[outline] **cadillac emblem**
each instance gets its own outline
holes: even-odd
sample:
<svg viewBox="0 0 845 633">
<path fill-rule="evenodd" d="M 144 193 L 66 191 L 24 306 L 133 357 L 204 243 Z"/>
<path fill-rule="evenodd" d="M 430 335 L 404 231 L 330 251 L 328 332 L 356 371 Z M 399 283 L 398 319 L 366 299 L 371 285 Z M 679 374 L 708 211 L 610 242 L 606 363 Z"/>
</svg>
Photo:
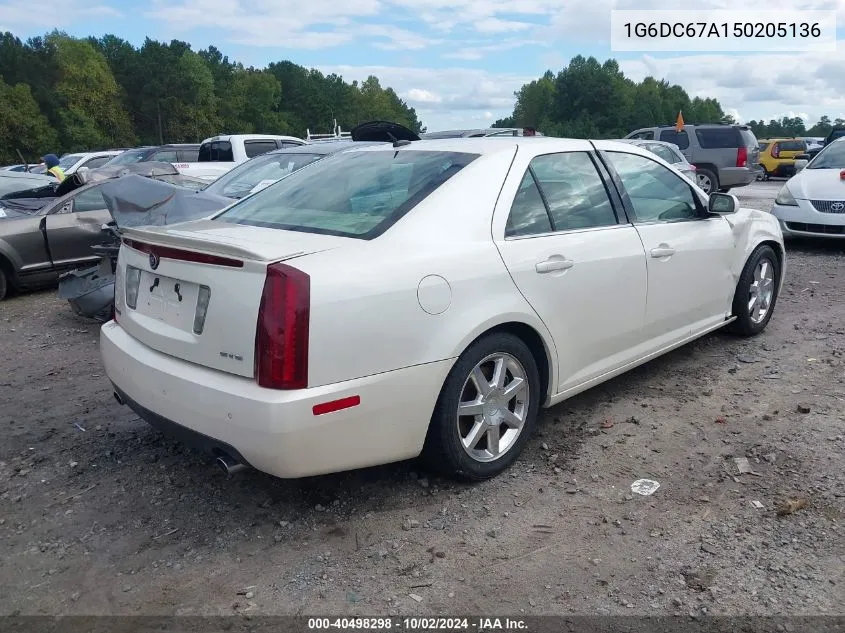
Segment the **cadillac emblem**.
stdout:
<svg viewBox="0 0 845 633">
<path fill-rule="evenodd" d="M 160 257 L 155 253 L 149 253 L 149 262 L 152 269 L 155 270 L 157 269 L 160 263 Z"/>
</svg>

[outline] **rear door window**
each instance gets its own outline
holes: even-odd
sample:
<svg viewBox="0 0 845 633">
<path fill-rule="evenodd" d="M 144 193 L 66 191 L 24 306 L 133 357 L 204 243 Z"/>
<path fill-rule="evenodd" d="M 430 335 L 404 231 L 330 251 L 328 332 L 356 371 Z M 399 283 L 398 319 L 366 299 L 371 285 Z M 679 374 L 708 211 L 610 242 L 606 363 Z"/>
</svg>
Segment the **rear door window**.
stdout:
<svg viewBox="0 0 845 633">
<path fill-rule="evenodd" d="M 679 132 L 673 129 L 669 130 L 661 130 L 659 141 L 668 142 L 677 145 L 680 150 L 689 148 L 689 138 L 687 132 L 683 130 Z"/>
<path fill-rule="evenodd" d="M 266 140 L 259 140 L 245 141 L 244 144 L 246 156 L 249 158 L 255 157 L 273 150 L 277 149 L 276 142 L 271 139 Z"/>
<path fill-rule="evenodd" d="M 740 136 L 737 130 L 732 127 L 727 126 L 723 127 L 697 128 L 694 130 L 700 146 L 705 149 L 736 148 L 740 146 Z M 758 145 L 755 138 L 753 145 Z"/>
<path fill-rule="evenodd" d="M 288 230 L 369 239 L 377 237 L 479 155 L 461 152 L 413 151 L 394 151 L 340 152 L 289 175 L 274 185 L 262 190 L 234 205 L 215 218 L 221 221 Z"/>
<path fill-rule="evenodd" d="M 530 168 L 525 173 L 513 202 L 506 226 L 505 237 L 514 237 L 549 233 L 553 231 L 549 215 Z"/>
<path fill-rule="evenodd" d="M 203 143 L 200 148 L 198 158 L 198 162 L 232 162 L 234 161 L 231 143 L 227 141 L 210 141 L 212 142 Z"/>
</svg>

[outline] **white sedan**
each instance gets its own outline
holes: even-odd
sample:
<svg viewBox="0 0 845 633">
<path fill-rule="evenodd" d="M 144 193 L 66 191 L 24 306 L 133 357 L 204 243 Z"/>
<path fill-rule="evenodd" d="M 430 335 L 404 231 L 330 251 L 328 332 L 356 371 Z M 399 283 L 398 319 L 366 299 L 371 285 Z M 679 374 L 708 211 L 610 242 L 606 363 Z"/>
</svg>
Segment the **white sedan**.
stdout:
<svg viewBox="0 0 845 633">
<path fill-rule="evenodd" d="M 771 213 L 780 221 L 784 237 L 798 237 L 803 236 L 845 238 L 845 138 L 841 138 L 824 147 L 814 158 L 782 187 L 776 198 Z"/>
<path fill-rule="evenodd" d="M 738 207 L 734 195 L 705 195 L 654 154 L 626 143 L 545 138 L 486 138 L 398 142 L 343 152 L 314 163 L 227 208 L 211 220 L 127 230 L 116 271 L 115 319 L 102 328 L 100 350 L 117 398 L 155 426 L 213 454 L 227 472 L 248 465 L 279 477 L 298 477 L 404 460 L 422 454 L 433 467 L 455 477 L 476 480 L 496 475 L 515 460 L 531 434 L 540 406 L 548 407 L 718 328 L 728 326 L 741 335 L 759 334 L 770 320 L 786 266 L 779 224 L 770 214 Z"/>
</svg>

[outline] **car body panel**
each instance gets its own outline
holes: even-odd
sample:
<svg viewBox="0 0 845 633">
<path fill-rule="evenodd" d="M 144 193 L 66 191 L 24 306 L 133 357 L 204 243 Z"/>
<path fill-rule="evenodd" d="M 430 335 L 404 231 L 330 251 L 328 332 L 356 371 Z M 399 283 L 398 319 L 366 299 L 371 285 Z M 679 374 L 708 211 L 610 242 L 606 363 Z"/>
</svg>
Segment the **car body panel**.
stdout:
<svg viewBox="0 0 845 633">
<path fill-rule="evenodd" d="M 627 143 L 540 138 L 422 141 L 398 148 L 378 146 L 352 150 L 360 153 L 434 151 L 478 153 L 475 159 L 433 191 L 381 235 L 367 240 L 206 220 L 179 225 L 128 229 L 128 239 L 241 259 L 242 269 L 162 258 L 154 269 L 143 252 L 124 244 L 119 255 L 116 295 L 118 321 L 103 326 L 101 342 L 107 375 L 144 418 L 159 416 L 231 446 L 259 469 L 280 476 L 302 476 L 402 459 L 419 454 L 445 377 L 463 351 L 481 335 L 498 326 L 514 324 L 535 330 L 549 365 L 549 386 L 542 400 L 549 405 L 729 322 L 732 293 L 747 258 L 761 242 L 772 242 L 783 253 L 779 225 L 770 214 L 742 209 L 730 215 L 660 225 L 660 230 L 629 223 L 622 193 L 607 192 L 619 212 L 617 225 L 557 234 L 545 245 L 544 238 L 505 240 L 505 225 L 519 185 L 532 158 L 545 153 L 586 152 L 600 165 L 602 152 L 625 152 L 647 158 L 676 175 L 705 206 L 708 199 L 661 158 Z M 308 388 L 282 390 L 259 388 L 252 377 L 257 313 L 267 265 L 280 260 L 310 276 Z M 140 306 L 154 273 L 168 279 L 210 283 L 209 330 L 197 336 L 177 327 L 186 320 L 160 320 L 127 307 L 121 280 L 129 264 L 141 269 Z M 680 256 L 653 276 L 641 235 L 652 242 L 677 244 Z M 558 253 L 579 261 L 548 282 L 531 278 L 531 267 Z M 313 411 L 313 405 L 359 395 L 360 404 L 323 416 Z M 667 294 L 681 285 L 683 305 L 674 305 Z M 290 176 L 273 187 L 298 187 L 299 177 Z M 305 170 L 330 170 L 333 162 L 327 160 Z M 661 284 L 660 295 L 649 295 L 651 280 Z M 614 265 L 613 250 L 622 248 L 623 258 Z M 673 330 L 673 336 L 657 333 L 659 324 Z"/>
</svg>

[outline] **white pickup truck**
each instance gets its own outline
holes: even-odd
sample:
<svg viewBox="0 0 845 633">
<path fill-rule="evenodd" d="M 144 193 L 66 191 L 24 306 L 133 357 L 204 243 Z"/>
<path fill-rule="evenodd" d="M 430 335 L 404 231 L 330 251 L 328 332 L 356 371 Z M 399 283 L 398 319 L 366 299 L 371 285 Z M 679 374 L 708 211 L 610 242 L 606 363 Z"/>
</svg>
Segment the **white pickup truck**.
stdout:
<svg viewBox="0 0 845 633">
<path fill-rule="evenodd" d="M 200 146 L 197 162 L 185 163 L 173 163 L 179 172 L 205 180 L 212 181 L 224 174 L 237 165 L 264 153 L 278 149 L 305 145 L 306 141 L 295 137 L 276 135 L 253 134 L 243 135 L 220 135 L 205 139 Z"/>
</svg>

